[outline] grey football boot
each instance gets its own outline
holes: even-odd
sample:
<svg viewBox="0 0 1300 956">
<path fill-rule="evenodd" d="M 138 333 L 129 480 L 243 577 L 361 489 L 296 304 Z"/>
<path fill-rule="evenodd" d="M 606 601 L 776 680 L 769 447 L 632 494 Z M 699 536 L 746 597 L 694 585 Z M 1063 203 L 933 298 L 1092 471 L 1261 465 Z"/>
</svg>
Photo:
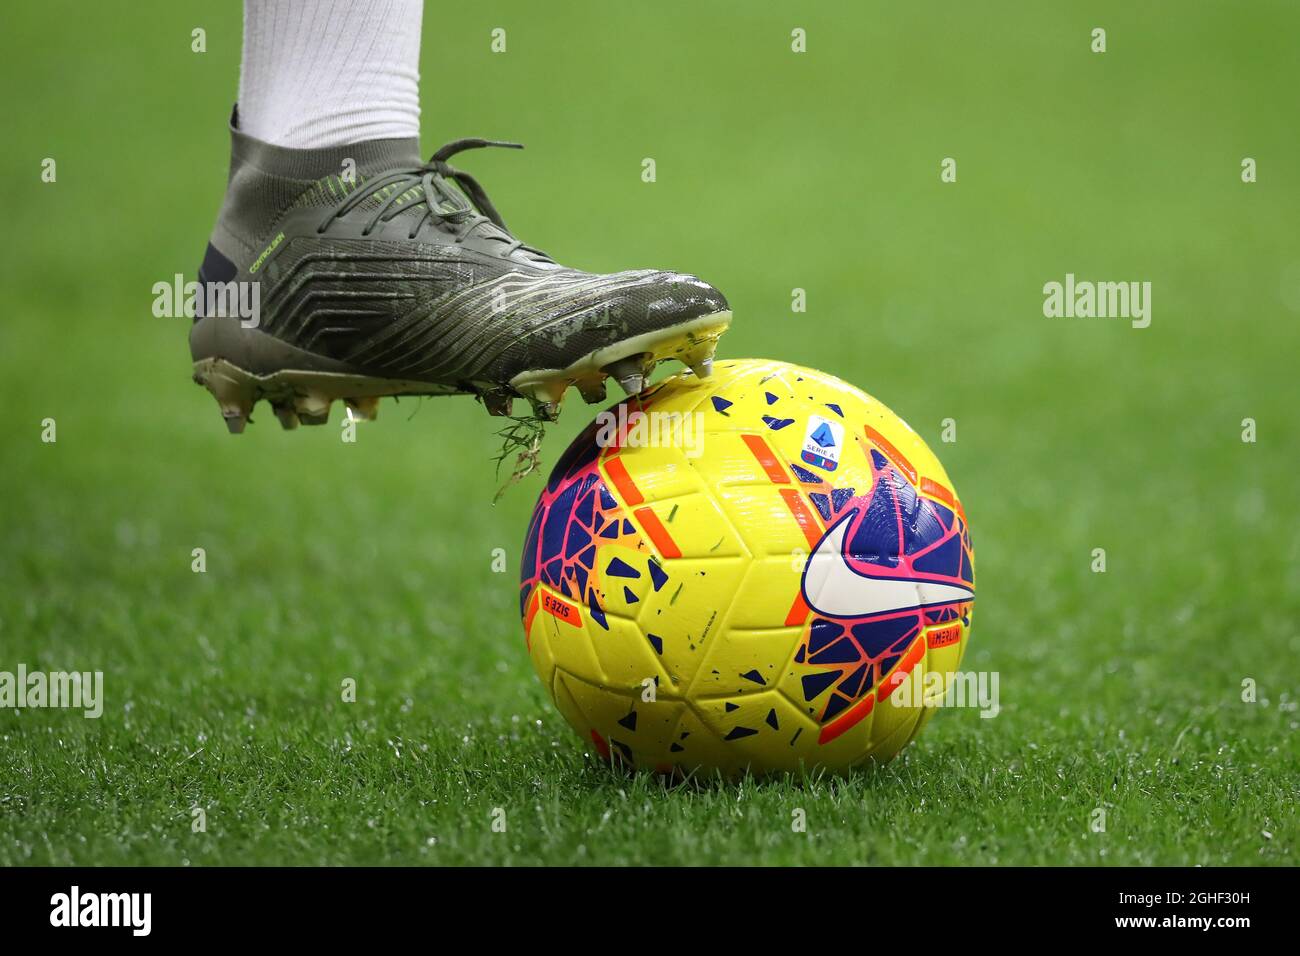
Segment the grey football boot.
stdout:
<svg viewBox="0 0 1300 956">
<path fill-rule="evenodd" d="M 517 145 L 478 139 L 458 140 L 439 149 L 427 163 L 419 159 L 417 140 L 380 140 L 329 149 L 296 150 L 267 144 L 240 133 L 232 120 L 232 155 L 228 190 L 199 274 L 198 313 L 190 334 L 195 381 L 211 390 L 232 433 L 242 431 L 257 400 L 268 400 L 284 428 L 326 422 L 334 399 L 346 401 L 354 417 L 373 418 L 380 396 L 475 394 L 494 415 L 510 415 L 514 397 L 526 397 L 538 417 L 555 419 L 564 390 L 575 385 L 589 404 L 604 400 L 605 378 L 612 375 L 630 395 L 640 391 L 656 362 L 677 358 L 701 377 L 709 375 L 717 340 L 731 320 L 723 294 L 694 276 L 655 270 L 592 274 L 565 267 L 514 237 L 474 177 L 447 164 L 455 153 L 480 147 Z"/>
</svg>

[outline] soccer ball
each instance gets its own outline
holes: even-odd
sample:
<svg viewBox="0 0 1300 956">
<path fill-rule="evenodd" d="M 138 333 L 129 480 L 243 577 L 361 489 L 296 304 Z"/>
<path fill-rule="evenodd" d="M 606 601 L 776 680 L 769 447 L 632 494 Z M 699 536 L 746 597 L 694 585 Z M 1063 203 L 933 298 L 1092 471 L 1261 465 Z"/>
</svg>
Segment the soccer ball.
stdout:
<svg viewBox="0 0 1300 956">
<path fill-rule="evenodd" d="M 962 658 L 969 633 L 974 595 L 973 555 L 964 510 L 941 464 L 919 436 L 889 409 L 860 390 L 823 373 L 773 360 L 722 361 L 707 381 L 683 372 L 603 413 L 573 442 L 556 465 L 530 519 L 522 563 L 520 607 L 531 662 L 565 719 L 607 760 L 668 773 L 845 770 L 870 759 L 888 760 L 921 731 Z"/>
</svg>

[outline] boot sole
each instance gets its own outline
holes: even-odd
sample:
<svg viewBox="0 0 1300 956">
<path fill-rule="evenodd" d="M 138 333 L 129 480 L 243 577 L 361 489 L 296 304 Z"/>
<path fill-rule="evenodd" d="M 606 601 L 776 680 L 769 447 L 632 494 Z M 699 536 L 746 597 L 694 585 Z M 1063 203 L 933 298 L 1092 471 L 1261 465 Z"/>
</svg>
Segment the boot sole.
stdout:
<svg viewBox="0 0 1300 956">
<path fill-rule="evenodd" d="M 630 395 L 641 390 L 655 364 L 670 359 L 680 360 L 702 379 L 710 374 L 715 344 L 730 324 L 731 312 L 720 311 L 659 330 L 632 337 L 587 354 L 564 369 L 531 369 L 518 374 L 507 384 L 474 381 L 472 391 L 459 386 L 413 380 L 385 378 L 331 371 L 287 368 L 265 374 L 247 370 L 227 357 L 206 357 L 193 362 L 193 379 L 214 395 L 230 433 L 242 433 L 257 401 L 268 401 L 285 430 L 296 428 L 299 424 L 316 425 L 328 423 L 333 401 L 344 400 L 351 418 L 371 421 L 377 416 L 379 399 L 386 396 L 476 394 L 492 415 L 511 415 L 514 397 L 529 399 L 534 416 L 553 421 L 558 416 L 560 404 L 567 389 L 575 386 L 590 405 L 605 400 L 605 381 L 613 372 Z"/>
</svg>

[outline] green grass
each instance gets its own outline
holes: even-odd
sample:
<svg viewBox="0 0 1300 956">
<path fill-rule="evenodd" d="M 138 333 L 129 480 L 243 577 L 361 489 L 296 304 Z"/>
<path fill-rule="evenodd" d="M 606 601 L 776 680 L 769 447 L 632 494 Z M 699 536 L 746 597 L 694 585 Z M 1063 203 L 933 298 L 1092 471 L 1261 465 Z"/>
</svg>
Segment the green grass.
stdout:
<svg viewBox="0 0 1300 956">
<path fill-rule="evenodd" d="M 598 270 L 651 264 L 699 272 L 726 290 L 737 317 L 724 354 L 775 356 L 828 370 L 864 387 L 905 416 L 942 456 L 971 514 L 979 564 L 980 607 L 966 667 L 1000 672 L 1002 713 L 943 712 L 899 761 L 849 779 L 677 786 L 611 774 L 570 733 L 530 671 L 516 614 L 516 562 L 536 478 L 492 506 L 494 423 L 470 400 L 389 403 L 351 446 L 336 425 L 284 435 L 266 411 L 241 439 L 227 437 L 211 398 L 190 383 L 184 321 L 151 317 L 151 284 L 195 269 L 225 181 L 226 115 L 237 85 L 239 9 L 166 2 L 91 5 L 55 0 L 8 10 L 0 80 L 14 95 L 1 159 L 7 224 L 0 270 L 0 668 L 104 670 L 107 709 L 99 721 L 48 710 L 0 711 L 0 863 L 810 863 L 1296 864 L 1300 571 L 1295 369 L 1300 317 L 1300 129 L 1295 123 L 1297 9 L 1289 2 L 1094 4 L 1087 15 L 1039 3 L 775 6 L 721 3 L 440 6 L 424 31 L 425 149 L 462 134 L 522 139 L 527 153 L 476 153 L 468 162 L 518 233 L 567 261 Z M 1065 276 L 1153 282 L 1153 325 L 1043 318 L 1041 286 Z M 543 449 L 552 462 L 588 413 L 573 400 Z M 1109 53 L 1088 52 L 1092 27 L 1108 28 Z M 808 54 L 789 53 L 791 27 L 808 30 Z M 508 53 L 489 53 L 489 30 L 507 28 Z M 942 157 L 958 159 L 957 184 L 938 182 Z M 1258 159 L 1259 183 L 1240 182 L 1241 157 Z M 190 29 L 207 28 L 208 53 L 190 53 Z M 807 289 L 808 314 L 790 313 L 793 287 Z M 207 574 L 190 572 L 192 548 L 207 549 Z M 43 418 L 57 419 L 57 444 L 39 441 Z M 44 157 L 58 160 L 58 182 L 39 181 Z M 639 180 L 645 156 L 657 159 L 658 183 Z M 191 807 L 206 808 L 207 832 L 191 832 Z M 1107 573 L 1090 572 L 1092 549 L 1106 548 Z M 1240 441 L 1244 417 L 1258 421 L 1258 442 Z M 493 548 L 510 556 L 507 574 L 492 573 Z M 1258 702 L 1241 702 L 1243 679 L 1258 681 Z M 944 418 L 957 420 L 957 442 L 939 441 Z M 356 704 L 339 699 L 347 677 L 359 682 Z M 1107 810 L 1106 833 L 1088 830 L 1097 807 Z M 807 811 L 808 832 L 791 832 L 794 809 Z"/>
</svg>

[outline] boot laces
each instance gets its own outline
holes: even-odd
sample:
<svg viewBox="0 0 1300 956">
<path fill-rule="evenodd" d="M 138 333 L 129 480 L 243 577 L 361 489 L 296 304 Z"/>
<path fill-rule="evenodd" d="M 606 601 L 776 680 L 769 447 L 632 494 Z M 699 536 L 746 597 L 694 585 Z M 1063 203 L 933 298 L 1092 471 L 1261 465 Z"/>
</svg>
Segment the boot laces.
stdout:
<svg viewBox="0 0 1300 956">
<path fill-rule="evenodd" d="M 478 138 L 463 138 L 448 143 L 438 149 L 425 164 L 415 168 L 395 170 L 368 181 L 332 209 L 319 225 L 316 232 L 321 233 L 367 200 L 386 190 L 391 190 L 362 229 L 362 235 L 367 236 L 381 223 L 389 221 L 415 207 L 424 206 L 424 213 L 413 221 L 407 238 L 414 239 L 425 226 L 436 221 L 457 226 L 456 244 L 460 244 L 477 231 L 492 233 L 494 226 L 507 246 L 503 255 L 508 256 L 521 248 L 548 259 L 544 253 L 515 238 L 480 183 L 470 174 L 451 165 L 448 161 L 452 156 L 467 150 L 491 147 L 522 149 L 522 144 Z M 417 198 L 403 202 L 401 198 L 416 187 L 419 191 Z M 450 182 L 455 183 L 469 204 L 451 189 Z"/>
</svg>

